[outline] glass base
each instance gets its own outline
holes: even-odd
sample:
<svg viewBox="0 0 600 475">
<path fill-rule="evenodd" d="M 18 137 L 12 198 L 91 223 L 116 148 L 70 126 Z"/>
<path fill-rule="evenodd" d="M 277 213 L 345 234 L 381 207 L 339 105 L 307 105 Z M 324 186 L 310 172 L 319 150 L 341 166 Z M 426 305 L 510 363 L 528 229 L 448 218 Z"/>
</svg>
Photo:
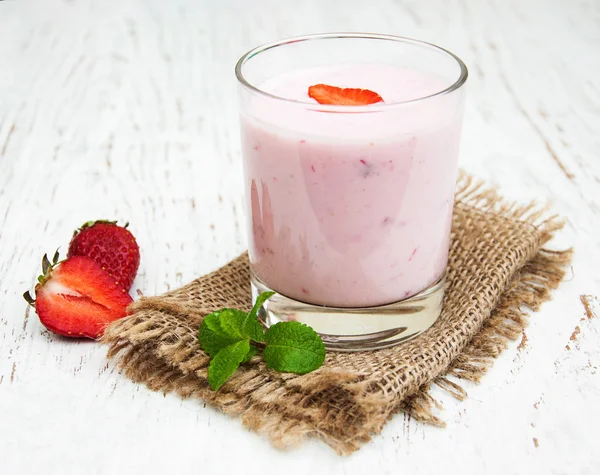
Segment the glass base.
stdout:
<svg viewBox="0 0 600 475">
<path fill-rule="evenodd" d="M 444 292 L 445 276 L 442 277 L 426 289 L 409 298 L 382 306 L 358 308 L 340 308 L 315 305 L 291 299 L 276 292 L 263 306 L 259 312 L 259 318 L 267 328 L 281 321 L 297 321 L 307 324 L 320 334 L 328 350 L 343 351 L 356 351 L 380 349 L 396 345 L 417 336 L 429 328 L 437 319 L 441 313 Z M 260 293 L 272 290 L 251 272 L 253 302 Z"/>
</svg>

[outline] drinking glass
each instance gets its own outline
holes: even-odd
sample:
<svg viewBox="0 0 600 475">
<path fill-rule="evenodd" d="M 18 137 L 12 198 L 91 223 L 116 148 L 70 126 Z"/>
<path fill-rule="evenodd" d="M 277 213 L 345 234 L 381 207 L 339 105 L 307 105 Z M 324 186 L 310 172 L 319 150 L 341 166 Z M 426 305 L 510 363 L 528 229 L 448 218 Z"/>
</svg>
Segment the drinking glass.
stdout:
<svg viewBox="0 0 600 475">
<path fill-rule="evenodd" d="M 388 35 L 353 33 L 332 33 L 292 38 L 260 46 L 242 56 L 235 68 L 239 86 L 240 117 L 250 263 L 253 298 L 265 291 L 275 291 L 259 314 L 266 327 L 281 321 L 297 321 L 308 324 L 319 333 L 329 349 L 347 351 L 383 348 L 413 338 L 431 326 L 441 313 L 448 256 L 467 68 L 459 58 L 443 48 L 421 41 Z M 397 98 L 365 106 L 319 104 L 308 96 L 307 85 L 320 83 L 320 77 L 338 77 L 340 83 L 332 86 L 398 90 Z"/>
</svg>

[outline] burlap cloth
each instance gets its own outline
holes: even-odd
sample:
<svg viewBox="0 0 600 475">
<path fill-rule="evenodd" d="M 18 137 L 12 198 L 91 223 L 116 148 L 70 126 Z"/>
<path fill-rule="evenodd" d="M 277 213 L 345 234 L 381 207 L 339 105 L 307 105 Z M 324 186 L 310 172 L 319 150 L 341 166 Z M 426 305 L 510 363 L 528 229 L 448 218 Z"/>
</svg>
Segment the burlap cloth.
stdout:
<svg viewBox="0 0 600 475">
<path fill-rule="evenodd" d="M 570 257 L 570 251 L 553 251 L 543 248 L 562 223 L 555 217 L 548 217 L 534 205 L 520 206 L 504 202 L 496 193 L 465 175 L 458 180 L 444 310 L 434 326 L 415 339 L 396 347 L 377 351 L 354 353 L 328 352 L 324 366 L 315 372 L 300 376 L 269 371 L 259 356 L 244 364 L 218 392 L 211 391 L 207 381 L 208 358 L 198 345 L 197 334 L 203 316 L 221 307 L 248 309 L 251 305 L 248 260 L 245 253 L 213 273 L 203 276 L 183 287 L 160 296 L 143 298 L 131 305 L 129 316 L 112 324 L 105 333 L 104 341 L 110 345 L 108 356 L 117 360 L 126 376 L 155 390 L 204 400 L 221 411 L 241 417 L 245 426 L 268 437 L 278 447 L 288 447 L 311 435 L 320 438 L 340 453 L 350 453 L 381 431 L 387 420 L 397 411 L 405 411 L 418 420 L 439 425 L 444 425 L 434 413 L 439 405 L 427 392 L 431 384 L 436 384 L 460 399 L 466 396 L 458 382 L 463 379 L 477 382 L 491 363 L 507 345 L 508 340 L 516 338 L 526 325 L 526 308 L 537 309 L 561 280 Z"/>
</svg>

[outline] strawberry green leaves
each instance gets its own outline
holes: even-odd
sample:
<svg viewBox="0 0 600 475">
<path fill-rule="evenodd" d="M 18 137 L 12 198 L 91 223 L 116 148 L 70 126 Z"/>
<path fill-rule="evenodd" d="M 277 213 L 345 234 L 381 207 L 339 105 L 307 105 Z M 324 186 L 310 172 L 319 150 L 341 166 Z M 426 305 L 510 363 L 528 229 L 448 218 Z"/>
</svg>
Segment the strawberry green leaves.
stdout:
<svg viewBox="0 0 600 475">
<path fill-rule="evenodd" d="M 248 362 L 251 358 L 259 353 L 258 345 L 264 342 L 263 358 L 269 368 L 279 371 L 303 374 L 316 370 L 323 364 L 325 357 L 325 347 L 319 335 L 311 328 L 298 322 L 280 322 L 270 328 L 265 332 L 257 317 L 259 309 L 275 292 L 265 292 L 259 295 L 253 308 L 249 313 L 234 309 L 223 309 L 206 316 L 201 325 L 198 336 L 200 345 L 205 352 L 212 357 L 208 371 L 208 381 L 212 389 L 216 391 L 223 385 L 241 364 Z"/>
</svg>

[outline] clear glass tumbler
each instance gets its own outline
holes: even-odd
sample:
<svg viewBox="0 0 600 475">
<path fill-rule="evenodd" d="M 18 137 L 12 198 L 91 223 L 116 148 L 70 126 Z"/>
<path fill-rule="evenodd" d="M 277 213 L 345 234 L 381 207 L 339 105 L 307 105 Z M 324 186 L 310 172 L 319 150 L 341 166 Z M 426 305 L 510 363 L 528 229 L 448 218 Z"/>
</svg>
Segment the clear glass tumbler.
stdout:
<svg viewBox="0 0 600 475">
<path fill-rule="evenodd" d="M 267 327 L 279 321 L 301 321 L 319 332 L 328 348 L 349 351 L 382 348 L 410 339 L 430 327 L 441 313 L 448 253 L 467 71 L 463 62 L 449 51 L 421 41 L 386 35 L 346 33 L 303 36 L 261 46 L 246 53 L 235 66 L 239 85 L 241 134 L 247 204 L 247 216 L 253 295 L 273 289 L 276 293 L 259 313 Z M 333 86 L 370 89 L 380 94 L 384 102 L 359 106 L 320 104 L 308 96 L 308 86 L 324 83 Z"/>
</svg>

